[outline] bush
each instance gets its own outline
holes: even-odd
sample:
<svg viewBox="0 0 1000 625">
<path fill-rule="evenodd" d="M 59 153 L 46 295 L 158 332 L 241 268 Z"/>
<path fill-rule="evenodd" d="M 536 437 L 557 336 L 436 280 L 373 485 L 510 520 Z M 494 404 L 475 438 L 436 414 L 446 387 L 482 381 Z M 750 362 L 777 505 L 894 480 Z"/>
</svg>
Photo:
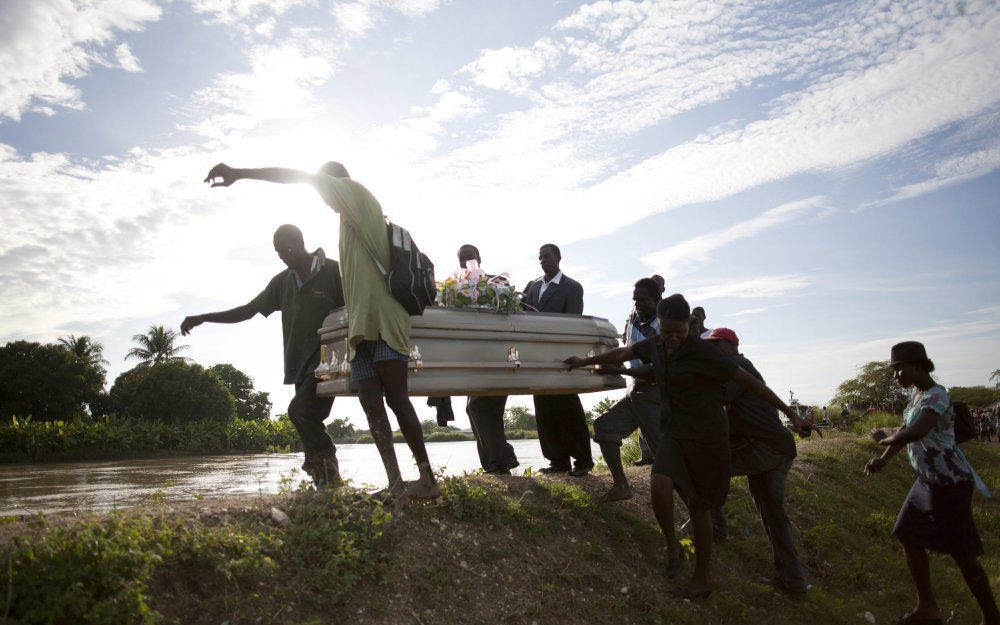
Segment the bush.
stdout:
<svg viewBox="0 0 1000 625">
<path fill-rule="evenodd" d="M 528 516 L 519 499 L 509 499 L 501 495 L 494 489 L 489 489 L 467 478 L 451 476 L 442 480 L 442 497 L 448 509 L 453 516 L 461 520 L 486 523 L 494 525 L 505 525 L 515 521 L 527 519 Z"/>
<path fill-rule="evenodd" d="M 265 420 L 270 417 L 272 405 L 267 392 L 259 392 L 254 390 L 253 379 L 230 364 L 218 364 L 207 369 L 218 376 L 232 396 L 235 402 L 237 418 L 248 420 Z"/>
<path fill-rule="evenodd" d="M 128 393 L 124 399 L 124 414 L 131 418 L 178 423 L 197 419 L 224 423 L 235 416 L 235 404 L 233 398 L 219 378 L 199 365 L 176 361 L 169 361 L 150 366 L 130 377 Z"/>
</svg>

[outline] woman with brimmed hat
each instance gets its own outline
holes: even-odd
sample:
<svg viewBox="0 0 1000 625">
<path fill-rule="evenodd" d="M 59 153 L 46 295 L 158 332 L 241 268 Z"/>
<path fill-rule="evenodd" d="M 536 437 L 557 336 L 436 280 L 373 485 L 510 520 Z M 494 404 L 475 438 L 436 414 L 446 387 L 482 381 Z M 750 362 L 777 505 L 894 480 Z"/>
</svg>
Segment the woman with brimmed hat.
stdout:
<svg viewBox="0 0 1000 625">
<path fill-rule="evenodd" d="M 907 341 L 891 347 L 891 362 L 897 382 L 904 388 L 914 387 L 904 414 L 904 426 L 890 437 L 880 430 L 873 431 L 873 438 L 888 449 L 880 456 L 871 460 L 865 467 L 866 473 L 872 474 L 882 469 L 888 460 L 905 448 L 916 477 L 915 481 L 898 515 L 892 534 L 902 543 L 917 592 L 917 607 L 896 622 L 904 625 L 934 625 L 943 623 L 931 586 L 927 549 L 952 555 L 982 612 L 984 625 L 1000 625 L 1000 615 L 989 584 L 989 578 L 977 558 L 984 552 L 972 516 L 972 494 L 975 486 L 988 497 L 988 491 L 956 443 L 954 430 L 955 414 L 948 392 L 931 378 L 934 366 L 921 342 Z"/>
<path fill-rule="evenodd" d="M 800 434 L 808 432 L 812 424 L 802 418 L 761 382 L 689 330 L 690 307 L 682 295 L 674 294 L 658 303 L 659 333 L 635 344 L 617 348 L 589 358 L 570 357 L 564 361 L 571 369 L 592 364 L 617 364 L 637 358 L 651 365 L 652 375 L 661 394 L 661 441 L 653 463 L 651 482 L 651 497 L 655 515 L 667 540 L 669 577 L 679 577 L 682 568 L 681 551 L 674 529 L 673 493 L 676 488 L 688 507 L 692 521 L 695 547 L 695 568 L 691 580 L 677 592 L 687 598 L 705 598 L 711 593 L 710 557 L 712 542 L 710 511 L 723 506 L 729 489 L 730 473 L 730 454 L 728 420 L 725 410 L 724 381 L 735 380 L 786 414 Z"/>
</svg>

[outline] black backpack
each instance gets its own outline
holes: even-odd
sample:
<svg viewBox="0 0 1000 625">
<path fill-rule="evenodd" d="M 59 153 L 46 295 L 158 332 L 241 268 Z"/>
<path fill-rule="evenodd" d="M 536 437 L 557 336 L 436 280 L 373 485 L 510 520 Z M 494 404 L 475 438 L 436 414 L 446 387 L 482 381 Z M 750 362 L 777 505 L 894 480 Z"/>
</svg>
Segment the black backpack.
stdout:
<svg viewBox="0 0 1000 625">
<path fill-rule="evenodd" d="M 961 401 L 957 401 L 952 403 L 955 416 L 954 430 L 956 443 L 963 443 L 974 438 L 976 434 L 975 426 L 973 417 L 966 403 Z"/>
<path fill-rule="evenodd" d="M 368 250 L 378 269 L 386 280 L 390 291 L 393 296 L 411 316 L 422 315 L 424 308 L 433 304 L 436 298 L 437 288 L 434 276 L 434 266 L 428 257 L 420 251 L 407 230 L 385 219 L 389 246 L 389 268 L 384 268 L 372 250 Z"/>
</svg>

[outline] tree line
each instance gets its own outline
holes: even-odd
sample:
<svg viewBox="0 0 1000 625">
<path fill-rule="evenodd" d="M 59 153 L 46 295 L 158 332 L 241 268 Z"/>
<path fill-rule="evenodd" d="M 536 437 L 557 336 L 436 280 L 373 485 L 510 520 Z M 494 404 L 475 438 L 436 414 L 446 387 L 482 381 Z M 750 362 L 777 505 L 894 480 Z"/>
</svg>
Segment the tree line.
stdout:
<svg viewBox="0 0 1000 625">
<path fill-rule="evenodd" d="M 206 368 L 179 354 L 189 347 L 177 344 L 178 333 L 161 325 L 152 325 L 146 333 L 133 336 L 134 346 L 125 356 L 125 361 L 136 360 L 136 366 L 118 376 L 108 390 L 103 346 L 88 336 L 69 335 L 49 344 L 20 340 L 10 342 L 0 348 L 0 416 L 7 423 L 14 417 L 46 422 L 79 419 L 95 419 L 111 416 L 176 423 L 209 420 L 223 423 L 235 418 L 247 421 L 269 420 L 272 405 L 268 393 L 255 390 L 251 378 L 231 364 L 223 363 Z"/>
<path fill-rule="evenodd" d="M 896 383 L 893 369 L 889 361 L 872 361 L 863 365 L 857 375 L 841 383 L 830 403 L 837 405 L 848 405 L 861 409 L 874 408 L 896 413 L 902 411 L 909 399 L 905 390 Z M 1000 368 L 990 374 L 989 380 L 993 386 L 981 385 L 966 387 L 957 386 L 947 387 L 953 401 L 963 401 L 973 408 L 985 407 L 1000 400 Z"/>
</svg>

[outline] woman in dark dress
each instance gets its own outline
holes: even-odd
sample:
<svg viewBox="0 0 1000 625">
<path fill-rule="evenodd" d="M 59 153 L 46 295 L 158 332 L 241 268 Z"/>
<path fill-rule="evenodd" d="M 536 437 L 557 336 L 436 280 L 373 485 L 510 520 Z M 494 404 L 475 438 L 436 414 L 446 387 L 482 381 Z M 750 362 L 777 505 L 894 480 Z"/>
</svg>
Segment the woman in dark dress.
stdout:
<svg viewBox="0 0 1000 625">
<path fill-rule="evenodd" d="M 988 491 L 957 445 L 954 432 L 955 414 L 948 392 L 930 377 L 934 366 L 921 342 L 909 341 L 892 346 L 891 361 L 897 382 L 904 388 L 914 387 L 904 414 L 904 426 L 890 437 L 884 430 L 873 430 L 872 437 L 887 449 L 881 456 L 871 460 L 865 467 L 866 473 L 872 474 L 882 469 L 887 461 L 905 448 L 916 479 L 898 515 L 892 534 L 902 543 L 917 592 L 917 607 L 897 620 L 901 625 L 940 625 L 943 621 L 931 587 L 927 550 L 952 555 L 982 612 L 982 625 L 1000 625 L 1000 615 L 989 584 L 989 578 L 978 559 L 983 551 L 972 513 L 972 496 L 976 486 L 988 497 Z"/>
<path fill-rule="evenodd" d="M 681 294 L 675 294 L 661 301 L 656 309 L 660 324 L 659 334 L 633 345 L 617 348 L 596 356 L 587 358 L 572 357 L 564 361 L 572 368 L 596 364 L 615 364 L 638 358 L 652 365 L 652 374 L 661 393 L 661 442 L 652 467 L 651 490 L 652 504 L 659 524 L 667 540 L 669 558 L 668 577 L 679 577 L 682 565 L 680 543 L 675 536 L 673 494 L 675 487 L 688 507 L 694 530 L 695 568 L 692 579 L 678 592 L 688 598 L 707 597 L 711 591 L 710 559 L 712 535 L 710 511 L 723 505 L 728 492 L 730 464 L 728 422 L 724 407 L 725 397 L 723 382 L 734 380 L 764 398 L 787 415 L 798 433 L 808 432 L 811 426 L 762 383 L 697 336 L 689 333 L 690 308 Z"/>
</svg>

